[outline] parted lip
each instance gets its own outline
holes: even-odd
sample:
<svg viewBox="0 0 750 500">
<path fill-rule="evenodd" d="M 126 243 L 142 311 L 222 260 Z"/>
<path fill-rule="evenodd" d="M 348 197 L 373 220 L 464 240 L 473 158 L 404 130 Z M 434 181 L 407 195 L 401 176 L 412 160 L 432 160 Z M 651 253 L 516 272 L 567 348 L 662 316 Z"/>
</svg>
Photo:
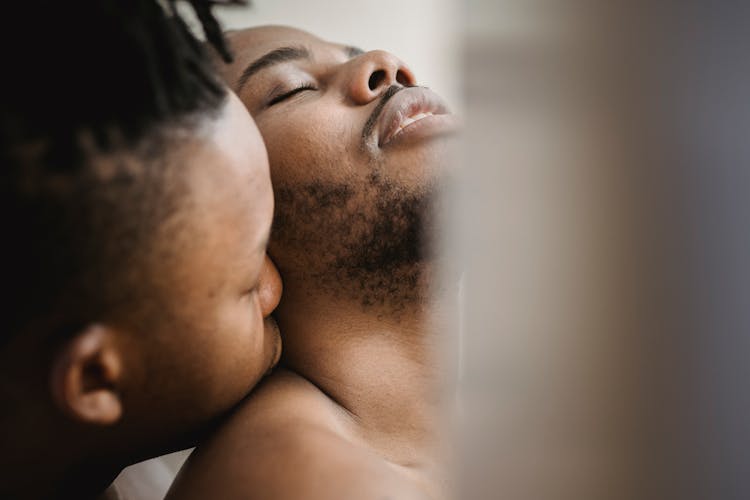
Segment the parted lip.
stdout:
<svg viewBox="0 0 750 500">
<path fill-rule="evenodd" d="M 385 101 L 375 109 L 369 123 L 376 119 L 376 125 L 372 130 L 377 132 L 377 137 L 372 139 L 377 141 L 377 145 L 381 147 L 388 143 L 400 129 L 407 119 L 411 119 L 421 114 L 444 115 L 450 113 L 444 101 L 434 92 L 424 87 L 408 87 L 384 96 Z"/>
</svg>

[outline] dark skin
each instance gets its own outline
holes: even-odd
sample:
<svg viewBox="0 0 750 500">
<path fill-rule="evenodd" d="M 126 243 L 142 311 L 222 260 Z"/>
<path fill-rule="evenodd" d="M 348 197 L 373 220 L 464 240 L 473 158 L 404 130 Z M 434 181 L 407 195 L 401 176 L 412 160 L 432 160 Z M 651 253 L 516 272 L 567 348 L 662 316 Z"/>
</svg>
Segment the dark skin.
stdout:
<svg viewBox="0 0 750 500">
<path fill-rule="evenodd" d="M 90 498 L 99 494 L 125 465 L 190 446 L 243 398 L 278 360 L 280 344 L 278 329 L 269 316 L 280 298 L 281 279 L 265 251 L 274 206 L 263 143 L 249 115 L 234 95 L 230 95 L 218 118 L 208 120 L 188 138 L 183 139 L 170 161 L 179 162 L 180 196 L 174 216 L 165 221 L 149 241 L 153 251 L 140 268 L 145 274 L 135 295 L 150 298 L 146 303 L 100 315 L 59 341 L 39 334 L 45 321 L 54 324 L 55 317 L 46 318 L 33 330 L 12 337 L 2 350 L 0 362 L 0 389 L 4 407 L 0 416 L 4 432 L 0 438 L 2 478 L 0 494 L 3 498 Z M 101 156 L 93 163 L 105 173 L 113 158 Z M 138 169 L 137 160 L 124 157 L 120 159 Z"/>
<path fill-rule="evenodd" d="M 431 300 L 434 260 L 423 250 L 430 200 L 441 173 L 446 137 L 456 127 L 437 97 L 422 89 L 405 89 L 417 83 L 409 68 L 394 56 L 379 50 L 365 53 L 291 28 L 263 27 L 228 34 L 238 59 L 224 69 L 224 76 L 254 116 L 267 145 L 277 201 L 277 217 L 269 250 L 285 281 L 285 294 L 275 314 L 284 335 L 283 369 L 275 371 L 216 434 L 196 449 L 167 496 L 172 500 L 189 498 L 327 499 L 438 498 L 447 495 L 443 471 L 440 414 L 444 403 L 436 357 L 440 344 L 430 322 L 451 317 L 450 311 Z M 381 117 L 399 116 L 402 124 L 408 117 L 425 118 L 388 143 L 382 118 L 367 126 L 382 103 Z M 248 68 L 269 52 L 282 48 L 290 58 L 266 65 L 248 77 Z M 384 95 L 395 87 L 388 103 Z"/>
</svg>

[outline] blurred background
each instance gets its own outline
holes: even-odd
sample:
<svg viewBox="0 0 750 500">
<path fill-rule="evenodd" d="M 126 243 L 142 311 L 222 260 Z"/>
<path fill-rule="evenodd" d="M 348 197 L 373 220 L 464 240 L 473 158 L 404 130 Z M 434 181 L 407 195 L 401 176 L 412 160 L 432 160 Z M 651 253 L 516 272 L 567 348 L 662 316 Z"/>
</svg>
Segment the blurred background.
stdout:
<svg viewBox="0 0 750 500">
<path fill-rule="evenodd" d="M 469 1 L 462 35 L 467 124 L 462 195 L 456 205 L 463 222 L 454 226 L 457 258 L 466 265 L 464 313 L 465 353 L 462 387 L 466 410 L 461 435 L 461 499 L 547 499 L 618 498 L 750 499 L 750 395 L 747 389 L 750 328 L 750 195 L 750 5 L 746 2 L 616 2 L 529 0 Z"/>
<path fill-rule="evenodd" d="M 750 4 L 746 2 L 600 2 L 581 0 L 418 0 L 350 1 L 256 0 L 252 8 L 226 8 L 218 11 L 226 29 L 270 23 L 295 25 L 327 39 L 394 52 L 410 65 L 420 81 L 446 97 L 468 125 L 459 157 L 461 176 L 445 218 L 449 228 L 444 244 L 463 271 L 459 387 L 460 414 L 455 422 L 457 499 L 750 499 L 750 393 L 747 388 L 750 347 Z M 167 464 L 178 467 L 179 454 Z"/>
</svg>

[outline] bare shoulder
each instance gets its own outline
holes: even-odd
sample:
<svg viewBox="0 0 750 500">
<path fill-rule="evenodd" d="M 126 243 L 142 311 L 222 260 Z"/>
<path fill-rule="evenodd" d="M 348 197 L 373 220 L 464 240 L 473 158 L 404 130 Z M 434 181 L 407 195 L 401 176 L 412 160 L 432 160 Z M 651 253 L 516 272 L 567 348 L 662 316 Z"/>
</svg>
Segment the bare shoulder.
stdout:
<svg viewBox="0 0 750 500">
<path fill-rule="evenodd" d="M 323 425 L 330 424 L 339 419 L 346 419 L 346 413 L 329 399 L 321 390 L 304 378 L 294 373 L 284 369 L 279 369 L 262 382 L 252 394 L 238 409 L 230 420 L 228 428 L 251 425 L 276 426 L 299 421 L 300 419 L 310 422 L 317 422 Z"/>
<path fill-rule="evenodd" d="M 355 498 L 364 500 L 405 499 L 420 499 L 424 496 L 393 467 L 369 450 L 352 442 L 348 437 L 349 416 L 313 385 L 293 373 L 281 371 L 271 376 L 209 441 L 198 447 L 180 472 L 167 498 L 171 500 L 204 498 L 281 500 L 286 499 L 334 500 Z"/>
</svg>

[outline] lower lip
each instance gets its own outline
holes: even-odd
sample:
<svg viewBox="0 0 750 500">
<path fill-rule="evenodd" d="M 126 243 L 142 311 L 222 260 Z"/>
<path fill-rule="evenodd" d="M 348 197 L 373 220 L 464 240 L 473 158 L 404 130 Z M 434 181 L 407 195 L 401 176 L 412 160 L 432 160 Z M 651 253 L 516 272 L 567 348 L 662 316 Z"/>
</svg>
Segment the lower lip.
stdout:
<svg viewBox="0 0 750 500">
<path fill-rule="evenodd" d="M 282 342 L 278 326 L 276 322 L 273 318 L 270 317 L 266 319 L 267 323 L 266 328 L 272 331 L 271 336 L 273 334 L 272 359 L 266 374 L 270 373 L 280 360 L 282 352 Z"/>
<path fill-rule="evenodd" d="M 397 144 L 401 144 L 411 142 L 418 142 L 422 140 L 455 133 L 458 128 L 457 122 L 454 115 L 446 114 L 440 115 L 430 115 L 408 125 L 401 130 L 398 134 L 393 136 L 380 146 L 383 147 L 389 147 Z"/>
</svg>

